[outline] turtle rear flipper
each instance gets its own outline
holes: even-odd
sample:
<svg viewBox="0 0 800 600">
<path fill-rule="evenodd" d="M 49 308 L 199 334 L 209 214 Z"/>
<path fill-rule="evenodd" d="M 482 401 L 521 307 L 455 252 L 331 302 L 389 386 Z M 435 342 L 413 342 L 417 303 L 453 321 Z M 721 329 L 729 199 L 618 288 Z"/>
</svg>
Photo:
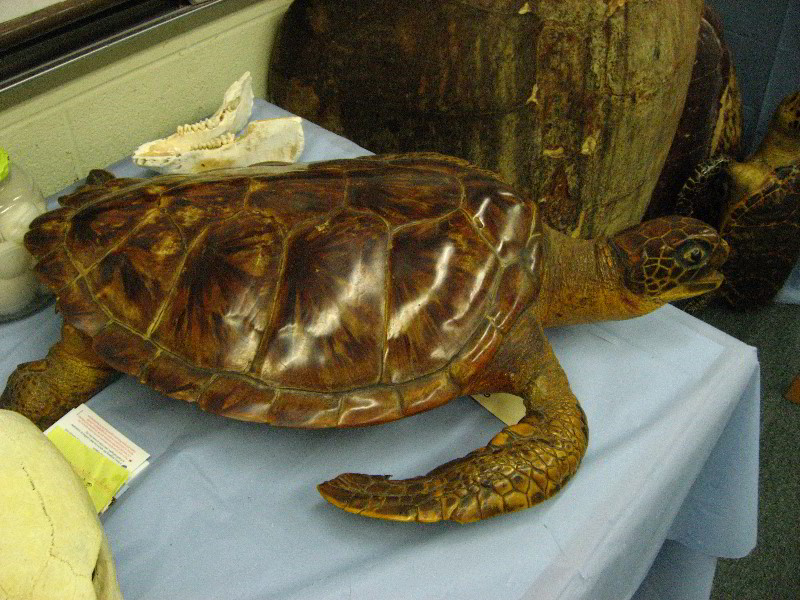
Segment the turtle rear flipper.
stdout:
<svg viewBox="0 0 800 600">
<path fill-rule="evenodd" d="M 530 507 L 549 498 L 562 488 L 576 471 L 588 445 L 588 431 L 586 417 L 569 387 L 567 379 L 540 328 L 535 326 L 541 352 L 531 352 L 537 359 L 520 389 L 509 389 L 523 398 L 527 412 L 519 423 L 506 427 L 484 447 L 438 467 L 426 475 L 404 480 L 392 480 L 387 477 L 349 473 L 317 486 L 321 495 L 335 506 L 360 515 L 399 521 L 435 522 L 446 520 L 466 523 Z"/>
<path fill-rule="evenodd" d="M 65 324 L 62 328 L 62 339 L 52 347 L 46 358 L 32 362 L 20 364 L 10 376 L 0 399 L 0 409 L 14 410 L 28 417 L 41 429 L 45 429 L 73 408 L 86 401 L 115 380 L 120 374 L 100 359 L 92 349 L 90 339 L 72 326 Z"/>
</svg>

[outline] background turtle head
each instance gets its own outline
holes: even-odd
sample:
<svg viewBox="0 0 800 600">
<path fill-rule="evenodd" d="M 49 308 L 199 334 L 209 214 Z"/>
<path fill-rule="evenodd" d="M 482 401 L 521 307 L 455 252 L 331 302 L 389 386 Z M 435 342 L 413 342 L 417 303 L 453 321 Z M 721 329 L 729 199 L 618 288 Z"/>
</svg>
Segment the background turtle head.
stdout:
<svg viewBox="0 0 800 600">
<path fill-rule="evenodd" d="M 610 241 L 618 266 L 621 270 L 626 288 L 635 294 L 667 302 L 691 297 L 714 290 L 722 283 L 723 277 L 718 269 L 728 256 L 728 245 L 713 228 L 698 220 L 689 217 L 669 216 L 648 221 L 613 236 Z"/>
<path fill-rule="evenodd" d="M 800 90 L 784 98 L 776 110 L 771 125 L 774 128 L 791 137 L 800 139 Z"/>
</svg>

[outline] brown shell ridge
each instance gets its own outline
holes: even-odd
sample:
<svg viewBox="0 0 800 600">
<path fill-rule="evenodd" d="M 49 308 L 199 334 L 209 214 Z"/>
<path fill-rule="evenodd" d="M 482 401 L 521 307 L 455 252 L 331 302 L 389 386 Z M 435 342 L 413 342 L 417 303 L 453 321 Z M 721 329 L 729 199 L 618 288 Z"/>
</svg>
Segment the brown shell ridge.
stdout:
<svg viewBox="0 0 800 600">
<path fill-rule="evenodd" d="M 181 245 L 184 253 L 186 252 L 188 247 L 187 240 L 185 233 L 178 223 L 174 219 L 168 212 L 162 209 L 158 209 L 167 219 L 173 227 L 180 235 Z"/>
<path fill-rule="evenodd" d="M 295 223 L 288 229 L 277 219 L 272 219 L 284 238 L 284 247 L 289 239 L 301 232 L 306 231 L 315 223 L 323 225 L 345 211 L 357 212 L 363 214 L 368 214 L 372 216 L 378 216 L 366 209 L 362 210 L 347 205 L 346 196 L 348 184 L 348 178 L 345 177 L 345 190 L 344 201 L 338 206 L 331 208 L 328 212 L 321 215 L 313 216 Z M 250 210 L 255 213 L 260 214 L 264 212 L 257 207 L 247 206 L 243 210 Z M 271 218 L 269 214 L 264 216 Z M 280 275 L 283 276 L 282 270 Z M 250 195 L 248 192 L 248 200 Z"/>
<path fill-rule="evenodd" d="M 268 328 L 260 342 L 260 352 L 248 371 L 261 380 L 274 383 L 275 387 L 313 389 L 327 392 L 342 391 L 377 382 L 382 363 L 380 348 L 386 315 L 383 282 L 389 238 L 389 229 L 385 220 L 371 212 L 336 207 L 318 219 L 296 229 L 286 238 Z M 360 284 L 354 287 L 369 297 L 365 314 L 360 312 L 350 299 L 338 295 L 356 273 L 350 268 L 358 265 L 367 266 L 376 279 L 366 292 Z M 326 358 L 347 368 L 350 364 L 356 369 L 340 378 L 326 366 L 322 372 L 310 365 Z M 334 330 L 318 334 L 322 318 L 329 322 L 328 310 L 335 310 L 337 326 Z M 297 352 L 322 352 L 321 356 L 313 353 L 313 362 L 296 361 Z M 340 352 L 342 342 L 352 349 L 369 347 L 363 352 Z M 350 258 L 359 260 L 369 257 L 367 263 L 351 262 Z M 361 236 L 358 232 L 367 232 L 367 237 Z M 293 356 L 292 360 L 284 364 L 285 359 Z M 370 274 L 365 281 L 373 280 Z"/>
<path fill-rule="evenodd" d="M 131 190 L 152 184 L 149 179 L 135 178 L 121 178 L 113 177 L 100 183 L 85 183 L 69 194 L 62 196 L 57 199 L 59 206 L 78 209 L 89 205 L 100 198 L 110 193 L 114 193 L 125 190 Z"/>
<path fill-rule="evenodd" d="M 385 357 L 389 346 L 389 333 L 391 298 L 389 287 L 392 283 L 391 268 L 391 260 L 387 260 L 385 267 L 384 313 L 386 317 L 383 324 L 383 346 L 381 350 L 381 356 Z M 458 206 L 451 211 L 437 218 L 440 221 L 445 221 L 460 211 L 466 218 L 468 222 L 472 221 L 464 209 L 464 204 L 467 194 L 462 177 L 454 177 L 459 190 Z M 427 159 L 432 158 L 461 167 L 468 167 L 471 163 L 460 158 L 444 155 L 434 152 L 414 152 L 413 156 L 419 159 Z M 420 219 L 389 230 L 389 251 L 387 255 L 391 257 L 391 250 L 395 235 L 405 226 L 412 227 L 429 220 L 427 219 Z M 401 155 L 383 155 L 384 160 L 391 164 L 399 160 Z M 386 366 L 386 360 L 382 360 L 379 381 L 384 381 Z M 448 377 L 450 364 L 458 354 L 457 352 L 440 370 L 448 370 Z M 486 244 L 493 251 L 491 244 Z M 474 331 L 467 338 L 472 338 Z M 476 330 L 480 325 L 475 325 Z M 403 404 L 401 394 L 401 405 Z"/>
<path fill-rule="evenodd" d="M 352 393 L 377 389 L 393 389 L 398 386 L 408 385 L 441 372 L 446 373 L 448 378 L 454 383 L 458 383 L 449 372 L 454 363 L 469 349 L 465 348 L 450 359 L 440 368 L 430 373 L 399 383 L 377 383 L 353 387 L 346 390 L 328 392 L 314 389 L 295 386 L 286 386 L 274 381 L 264 380 L 250 373 L 198 366 L 193 364 L 177 353 L 167 348 L 155 339 L 146 340 L 156 348 L 156 352 L 152 358 L 148 360 L 138 372 L 130 371 L 124 371 L 129 375 L 140 378 L 147 370 L 148 364 L 162 355 L 166 355 L 194 370 L 206 374 L 210 377 L 218 378 L 224 376 L 245 380 L 256 387 L 269 387 L 277 391 L 294 392 L 322 395 L 341 395 L 345 397 Z M 112 316 L 109 316 L 109 321 L 105 327 L 113 323 L 130 332 L 132 336 L 141 337 L 141 334 Z M 488 323 L 495 327 L 486 316 L 484 320 L 480 320 L 468 337 L 472 337 Z"/>
<path fill-rule="evenodd" d="M 276 324 L 277 313 L 279 306 L 279 295 L 276 291 L 271 301 L 271 305 L 269 311 L 268 325 L 263 332 L 258 344 L 254 355 L 246 372 L 254 377 L 256 372 L 260 372 L 263 368 Z M 277 277 L 278 281 L 283 280 L 287 266 L 288 260 L 288 253 L 290 233 L 286 232 L 282 226 L 278 223 L 282 236 L 281 254 Z"/>
<path fill-rule="evenodd" d="M 117 243 L 111 246 L 107 252 L 86 270 L 85 277 L 88 287 L 96 303 L 108 314 L 114 314 L 113 311 L 107 310 L 104 302 L 100 302 L 96 296 L 97 290 L 93 289 L 87 274 L 99 268 L 102 262 L 108 257 L 116 252 L 130 241 L 143 229 L 151 224 L 150 217 L 156 212 L 160 217 L 167 216 L 167 223 L 178 233 L 181 244 L 181 255 L 179 264 L 182 267 L 186 260 L 187 254 L 186 238 L 184 232 L 173 219 L 166 215 L 164 210 L 157 206 L 143 215 L 139 223 Z M 149 324 L 140 331 L 133 327 L 128 327 L 149 341 L 151 334 L 161 321 L 165 308 L 171 298 L 179 280 L 181 268 L 171 270 L 171 279 L 158 306 L 149 320 Z M 120 317 L 115 315 L 114 320 L 121 324 Z"/>
<path fill-rule="evenodd" d="M 336 392 L 323 392 L 301 388 L 277 386 L 243 373 L 207 369 L 189 364 L 176 354 L 153 342 L 157 349 L 153 356 L 138 371 L 127 373 L 152 386 L 155 382 L 149 379 L 150 367 L 156 360 L 167 356 L 180 362 L 198 376 L 185 381 L 185 386 L 176 393 L 162 392 L 166 395 L 198 404 L 203 410 L 235 418 L 265 422 L 278 426 L 317 428 L 321 427 L 354 426 L 387 422 L 436 407 L 452 399 L 456 394 L 440 394 L 435 403 L 412 406 L 402 389 L 416 386 L 414 380 L 401 385 L 377 384 Z M 240 381 L 253 390 L 262 390 L 273 399 L 260 409 L 263 414 L 256 418 L 249 418 L 246 411 L 241 412 L 241 403 L 228 404 L 211 404 L 205 396 L 214 383 L 222 379 Z M 291 396 L 298 394 L 323 400 L 327 398 L 336 406 L 336 417 L 331 420 L 321 422 L 315 412 L 291 411 L 289 415 L 273 409 L 277 400 L 288 396 L 291 403 Z M 375 398 L 394 397 L 394 406 L 385 407 L 382 401 L 378 412 L 370 422 L 356 419 L 347 419 L 346 412 L 359 407 L 353 405 L 362 391 L 372 392 L 373 404 Z M 451 391 L 460 388 L 449 372 L 442 373 L 450 383 Z M 435 373 L 419 379 L 430 380 Z M 137 334 L 123 325 L 133 336 Z M 359 399 L 370 399 L 368 394 Z"/>
<path fill-rule="evenodd" d="M 87 291 L 94 306 L 94 309 L 105 315 L 110 322 L 113 318 L 109 311 L 98 302 L 96 297 L 85 277 L 86 272 L 83 267 L 73 256 L 67 244 L 67 236 L 69 231 L 69 227 L 65 227 L 61 235 L 61 243 L 53 245 L 52 249 L 43 255 L 37 257 L 37 263 L 35 270 L 41 265 L 44 259 L 60 250 L 62 250 L 70 264 L 78 274 L 69 280 L 63 281 L 61 286 L 54 290 L 57 298 L 59 299 L 56 306 L 59 308 L 61 295 L 65 289 L 83 279 Z M 68 218 L 75 214 L 76 210 L 71 210 L 67 218 L 63 218 L 64 223 L 68 222 Z M 62 311 L 65 321 L 69 321 L 67 314 Z M 78 323 L 73 323 L 78 329 L 83 330 Z M 71 209 L 64 207 L 57 210 L 66 211 Z"/>
<path fill-rule="evenodd" d="M 407 229 L 411 229 L 423 224 L 436 223 L 441 221 L 445 221 L 462 212 L 459 206 L 441 215 L 410 221 L 390 228 L 389 233 L 392 238 L 397 234 L 402 232 Z M 369 211 L 366 210 L 362 212 L 368 213 Z M 466 220 L 470 220 L 468 216 Z"/>
<path fill-rule="evenodd" d="M 66 245 L 66 230 L 62 235 L 62 239 L 60 244 L 54 243 L 53 247 L 43 254 L 34 254 L 38 264 L 34 268 L 35 272 L 39 264 L 43 263 L 47 259 L 54 255 L 59 251 L 63 251 L 70 263 L 75 269 L 78 274 L 70 279 L 62 281 L 60 286 L 53 291 L 58 295 L 63 289 L 72 284 L 78 279 L 83 276 L 82 268 L 73 258 L 69 250 Z"/>
<path fill-rule="evenodd" d="M 391 222 L 381 214 L 369 209 L 353 206 L 351 202 L 351 178 L 347 175 L 358 170 L 360 165 L 356 164 L 345 170 L 345 180 L 346 184 L 344 196 L 345 204 L 349 210 L 355 213 L 366 214 L 379 217 L 386 226 L 388 233 L 387 259 L 384 264 L 384 289 L 382 334 L 379 338 L 381 346 L 378 356 L 380 356 L 377 380 L 375 385 L 386 385 L 381 383 L 384 379 L 387 362 L 385 358 L 387 353 L 389 332 L 391 300 L 390 288 L 392 284 L 391 269 L 391 251 L 395 236 L 406 228 L 412 228 L 422 223 L 445 221 L 462 209 L 466 193 L 462 178 L 450 175 L 442 174 L 445 179 L 458 185 L 459 195 L 457 205 L 451 210 L 441 215 L 408 221 L 396 226 L 392 226 Z M 423 171 L 436 171 L 432 169 L 420 169 L 419 165 L 405 164 L 409 158 L 420 159 L 435 159 L 450 165 L 465 167 L 469 166 L 468 162 L 454 157 L 450 157 L 436 153 L 421 153 L 406 154 L 366 156 L 361 163 L 368 161 L 380 164 L 389 164 L 396 168 L 400 168 L 411 173 Z M 447 364 L 441 368 L 447 369 Z"/>
<path fill-rule="evenodd" d="M 379 360 L 377 381 L 379 382 L 383 380 L 386 362 L 384 359 L 386 352 L 388 341 L 388 329 L 390 318 L 390 302 L 389 287 L 391 283 L 390 259 L 394 236 L 394 232 L 390 222 L 383 216 L 367 209 L 357 208 L 352 205 L 350 196 L 351 188 L 351 178 L 348 176 L 349 172 L 346 168 L 342 168 L 345 174 L 344 203 L 351 211 L 363 214 L 368 214 L 377 216 L 382 221 L 388 232 L 386 253 L 387 259 L 383 264 L 384 276 L 383 313 L 382 332 L 379 338 L 380 344 L 380 348 L 378 354 Z M 340 404 L 340 410 L 339 421 L 341 418 L 342 406 Z M 371 159 L 374 157 L 366 157 Z"/>
<path fill-rule="evenodd" d="M 151 334 L 160 324 L 167 306 L 170 300 L 174 295 L 176 286 L 180 278 L 180 273 L 191 250 L 190 246 L 187 242 L 186 236 L 184 231 L 164 208 L 160 207 L 161 211 L 180 234 L 183 256 L 179 268 L 175 269 L 173 276 L 173 280 L 169 288 L 165 294 L 164 299 L 156 312 L 155 317 L 148 328 L 144 337 L 150 339 Z M 208 228 L 207 226 L 203 231 L 199 232 L 192 246 L 200 239 Z"/>
<path fill-rule="evenodd" d="M 140 382 L 144 382 L 144 374 L 148 372 L 152 363 L 158 359 L 164 352 L 164 349 L 154 342 L 151 341 L 156 348 L 156 350 L 152 356 L 142 364 L 141 368 L 135 373 L 127 373 L 130 375 L 137 378 Z M 121 323 L 119 325 L 125 327 Z M 132 330 L 130 331 L 135 334 Z"/>
<path fill-rule="evenodd" d="M 178 267 L 174 270 L 169 288 L 164 295 L 164 298 L 156 312 L 155 316 L 143 336 L 149 340 L 153 332 L 160 326 L 165 313 L 170 301 L 174 298 L 181 273 L 185 264 L 193 249 L 204 239 L 211 226 L 209 225 L 198 232 L 191 244 L 187 244 L 185 234 L 181 227 L 177 225 L 173 219 L 167 214 L 170 221 L 181 234 L 183 256 Z"/>
<path fill-rule="evenodd" d="M 531 224 L 525 244 L 519 250 L 519 252 L 510 257 L 504 258 L 484 232 L 484 228 L 480 227 L 476 224 L 475 220 L 469 213 L 463 205 L 460 209 L 469 223 L 485 244 L 489 247 L 491 251 L 497 259 L 501 267 L 501 271 L 505 269 L 516 262 L 524 262 L 525 258 L 524 254 L 531 246 L 534 239 L 543 237 L 542 231 L 538 230 Z M 502 276 L 498 275 L 493 285 L 493 290 L 489 298 L 494 301 L 501 282 Z M 533 205 L 533 221 L 537 219 L 538 206 Z M 532 274 L 527 271 L 527 269 L 523 269 L 529 279 L 535 280 Z M 497 326 L 492 318 L 487 316 L 487 318 L 496 328 Z M 516 319 L 509 322 L 508 327 L 512 326 Z M 540 264 L 537 268 L 541 269 L 543 268 Z"/>
<path fill-rule="evenodd" d="M 160 207 L 156 206 L 142 214 L 138 220 L 139 222 L 112 244 L 108 247 L 106 252 L 102 256 L 98 258 L 85 269 L 85 274 L 97 267 L 98 264 L 110 254 L 116 251 L 127 242 L 143 228 L 149 224 L 148 217 L 155 212 L 160 212 Z M 92 203 L 82 206 L 68 217 L 70 220 L 81 211 L 92 206 L 98 202 L 92 202 Z M 69 251 L 69 246 L 65 236 L 65 246 L 68 253 Z"/>
<path fill-rule="evenodd" d="M 503 258 L 490 240 L 486 236 L 481 227 L 478 227 L 474 219 L 464 207 L 460 207 L 459 209 L 476 233 L 486 245 L 487 245 L 502 267 L 505 267 L 520 258 L 518 254 L 511 258 Z"/>
<path fill-rule="evenodd" d="M 70 264 L 78 274 L 69 280 L 63 281 L 61 286 L 54 290 L 57 298 L 61 298 L 61 293 L 67 288 L 82 279 L 89 294 L 90 300 L 94 306 L 95 311 L 106 316 L 109 322 L 114 320 L 109 310 L 104 307 L 97 299 L 94 292 L 85 277 L 87 270 L 74 257 L 67 243 L 68 228 L 67 226 L 61 234 L 61 243 L 53 245 L 52 249 L 43 255 L 37 257 L 37 267 L 41 264 L 44 259 L 60 250 L 63 252 Z M 70 212 L 62 219 L 65 223 L 78 211 L 74 209 L 70 210 L 67 206 L 57 210 Z M 83 330 L 79 323 L 71 323 L 79 329 Z M 69 316 L 65 312 L 63 316 L 65 320 L 69 321 Z M 80 206 L 78 210 L 84 207 Z M 84 333 L 90 333 L 85 330 Z"/>
<path fill-rule="evenodd" d="M 59 251 L 63 251 L 72 266 L 78 274 L 70 279 L 61 281 L 61 285 L 54 290 L 56 295 L 68 286 L 72 284 L 85 274 L 83 267 L 74 258 L 67 244 L 67 236 L 70 228 L 66 225 L 60 233 L 58 237 L 53 237 L 47 241 L 46 250 L 43 254 L 38 251 L 42 247 L 38 245 L 33 249 L 25 243 L 29 250 L 32 250 L 37 263 L 34 268 L 36 271 L 38 267 L 44 261 Z M 70 218 L 75 214 L 76 210 L 68 207 L 61 207 L 52 212 L 62 212 L 61 222 L 68 223 Z M 38 217 L 30 226 L 29 234 L 33 234 L 38 233 L 37 223 L 40 221 Z"/>
<path fill-rule="evenodd" d="M 508 186 L 507 183 L 498 172 L 485 167 L 480 166 L 475 163 L 465 159 L 455 156 L 432 151 L 417 151 L 415 152 L 395 153 L 389 154 L 375 155 L 393 166 L 405 166 L 403 163 L 415 160 L 432 161 L 436 161 L 460 168 L 467 169 L 476 174 L 478 174 Z M 513 109 L 515 111 L 526 108 L 530 100 L 525 100 L 521 105 Z M 460 178 L 457 178 L 462 186 L 463 189 L 463 183 Z M 504 115 L 506 111 L 501 111 Z"/>
</svg>

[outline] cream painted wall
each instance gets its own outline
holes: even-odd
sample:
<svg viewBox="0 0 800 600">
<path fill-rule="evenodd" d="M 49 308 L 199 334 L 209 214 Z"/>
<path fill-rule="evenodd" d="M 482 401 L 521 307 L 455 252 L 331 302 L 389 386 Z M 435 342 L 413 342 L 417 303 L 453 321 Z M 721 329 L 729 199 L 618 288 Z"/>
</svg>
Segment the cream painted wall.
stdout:
<svg viewBox="0 0 800 600">
<path fill-rule="evenodd" d="M 62 0 L 26 0 L 24 3 L 19 0 L 0 0 L 0 22 L 10 20 L 42 9 L 51 6 L 60 2 Z"/>
<path fill-rule="evenodd" d="M 0 144 L 32 174 L 47 196 L 85 176 L 90 169 L 105 166 L 127 156 L 141 143 L 170 133 L 178 124 L 196 121 L 213 113 L 218 107 L 225 89 L 246 70 L 252 73 L 255 96 L 264 97 L 269 56 L 277 25 L 292 0 L 228 0 L 213 7 L 108 48 L 0 94 Z"/>
</svg>

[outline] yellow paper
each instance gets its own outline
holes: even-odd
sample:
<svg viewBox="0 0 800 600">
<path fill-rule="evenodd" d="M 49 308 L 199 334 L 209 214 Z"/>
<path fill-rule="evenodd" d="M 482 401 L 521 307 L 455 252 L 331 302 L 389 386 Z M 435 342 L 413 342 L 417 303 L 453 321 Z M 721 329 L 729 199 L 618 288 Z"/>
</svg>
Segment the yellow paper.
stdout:
<svg viewBox="0 0 800 600">
<path fill-rule="evenodd" d="M 86 446 L 74 437 L 57 426 L 48 431 L 47 436 L 66 458 L 80 478 L 84 483 L 98 513 L 106 509 L 110 504 L 114 496 L 129 478 L 129 472 L 125 469 L 96 451 Z"/>
<path fill-rule="evenodd" d="M 523 401 L 520 397 L 506 393 L 494 393 L 488 396 L 476 395 L 472 396 L 476 401 L 507 425 L 512 425 L 518 423 L 521 418 L 525 416 L 525 409 Z"/>
</svg>

